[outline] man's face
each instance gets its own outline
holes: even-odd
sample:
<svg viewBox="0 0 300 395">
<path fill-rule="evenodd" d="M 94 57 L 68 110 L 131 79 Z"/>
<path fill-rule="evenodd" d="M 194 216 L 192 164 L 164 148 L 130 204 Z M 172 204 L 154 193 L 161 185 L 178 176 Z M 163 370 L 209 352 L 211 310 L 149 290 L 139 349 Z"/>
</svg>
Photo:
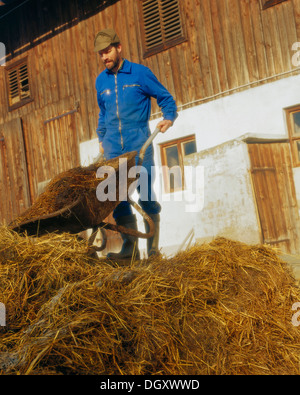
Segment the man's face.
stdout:
<svg viewBox="0 0 300 395">
<path fill-rule="evenodd" d="M 102 61 L 107 69 L 113 71 L 117 71 L 120 65 L 122 59 L 121 54 L 121 46 L 120 44 L 116 47 L 111 45 L 103 50 L 102 50 L 98 52 Z"/>
</svg>

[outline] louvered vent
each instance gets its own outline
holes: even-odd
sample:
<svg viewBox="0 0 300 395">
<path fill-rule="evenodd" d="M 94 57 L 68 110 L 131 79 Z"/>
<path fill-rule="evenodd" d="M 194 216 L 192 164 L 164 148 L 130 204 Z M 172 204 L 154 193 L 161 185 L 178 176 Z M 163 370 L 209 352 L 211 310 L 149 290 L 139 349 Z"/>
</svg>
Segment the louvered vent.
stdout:
<svg viewBox="0 0 300 395">
<path fill-rule="evenodd" d="M 146 48 L 149 49 L 157 45 L 161 44 L 163 39 L 162 32 L 161 20 L 160 16 L 158 0 L 148 0 L 143 2 L 143 12 L 144 20 L 145 36 Z"/>
<path fill-rule="evenodd" d="M 21 63 L 21 64 L 8 71 L 8 87 L 9 105 L 12 106 L 16 105 L 18 103 L 22 102 L 27 99 L 30 98 L 30 94 L 28 74 L 27 63 Z"/>
<path fill-rule="evenodd" d="M 178 0 L 161 0 L 161 11 L 163 24 L 164 38 L 166 40 L 170 40 L 182 35 L 182 30 L 180 17 L 179 10 Z"/>
<path fill-rule="evenodd" d="M 179 7 L 179 0 L 143 0 L 142 5 L 142 10 L 144 26 L 145 42 L 145 48 L 146 52 L 151 53 L 155 52 L 155 49 L 164 49 L 176 43 L 180 40 L 184 39 Z"/>
</svg>

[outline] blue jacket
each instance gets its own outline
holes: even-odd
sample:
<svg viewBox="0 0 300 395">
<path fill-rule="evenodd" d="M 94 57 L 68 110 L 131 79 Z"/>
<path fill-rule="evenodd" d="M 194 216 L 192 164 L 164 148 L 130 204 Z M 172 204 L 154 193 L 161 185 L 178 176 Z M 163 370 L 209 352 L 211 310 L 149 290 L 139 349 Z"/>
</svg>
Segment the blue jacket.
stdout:
<svg viewBox="0 0 300 395">
<path fill-rule="evenodd" d="M 99 142 L 102 142 L 105 156 L 108 159 L 118 156 L 124 153 L 140 149 L 150 134 L 148 122 L 150 117 L 151 109 L 151 97 L 155 98 L 163 113 L 163 118 L 173 121 L 177 118 L 177 108 L 174 100 L 171 95 L 158 80 L 149 68 L 139 64 L 134 63 L 124 60 L 122 66 L 116 74 L 106 69 L 97 76 L 96 83 L 97 99 L 100 110 L 97 131 Z"/>
</svg>

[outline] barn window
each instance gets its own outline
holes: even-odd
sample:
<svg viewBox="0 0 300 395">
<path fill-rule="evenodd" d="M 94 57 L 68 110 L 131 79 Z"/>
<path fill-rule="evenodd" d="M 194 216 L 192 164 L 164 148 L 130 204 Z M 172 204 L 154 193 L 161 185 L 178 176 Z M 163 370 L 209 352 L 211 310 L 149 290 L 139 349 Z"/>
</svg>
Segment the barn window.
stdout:
<svg viewBox="0 0 300 395">
<path fill-rule="evenodd" d="M 292 154 L 293 164 L 296 167 L 300 167 L 300 105 L 293 107 L 286 110 L 286 117 L 291 147 Z"/>
<path fill-rule="evenodd" d="M 262 2 L 262 9 L 266 9 L 270 7 L 274 6 L 282 2 L 287 1 L 285 0 L 261 0 Z"/>
<path fill-rule="evenodd" d="M 141 18 L 143 22 L 142 31 L 143 31 L 144 51 L 144 57 L 146 57 L 154 54 L 185 41 L 185 37 L 181 15 L 179 0 L 140 0 L 140 8 Z"/>
<path fill-rule="evenodd" d="M 185 156 L 189 155 L 196 152 L 196 145 L 195 136 L 189 136 L 184 138 L 171 141 L 161 144 L 160 148 L 161 150 L 161 156 L 163 168 L 164 188 L 166 193 L 174 192 L 178 190 L 182 190 L 185 188 L 184 175 L 184 164 L 183 160 Z"/>
<path fill-rule="evenodd" d="M 27 60 L 23 60 L 6 68 L 7 78 L 7 82 L 8 100 L 9 110 L 12 110 L 22 105 L 27 103 L 32 100 L 31 97 L 28 71 Z"/>
</svg>

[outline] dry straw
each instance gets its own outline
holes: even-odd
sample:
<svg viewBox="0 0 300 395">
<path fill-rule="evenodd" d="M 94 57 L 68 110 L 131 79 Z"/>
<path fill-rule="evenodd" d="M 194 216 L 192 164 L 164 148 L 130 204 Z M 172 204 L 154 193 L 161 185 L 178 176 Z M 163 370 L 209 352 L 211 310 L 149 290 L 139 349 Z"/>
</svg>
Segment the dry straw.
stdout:
<svg viewBox="0 0 300 395">
<path fill-rule="evenodd" d="M 133 264 L 127 267 L 112 266 L 110 262 L 91 259 L 87 254 L 87 243 L 67 234 L 43 236 L 37 239 L 21 236 L 2 227 L 0 231 L 0 301 L 6 305 L 6 327 L 0 327 L 0 370 L 2 374 L 172 374 L 299 374 L 300 330 L 292 324 L 292 304 L 300 300 L 300 292 L 286 264 L 281 261 L 275 251 L 265 246 L 251 246 L 222 238 L 217 239 L 208 244 L 198 245 L 169 259 L 159 257 Z"/>
</svg>

